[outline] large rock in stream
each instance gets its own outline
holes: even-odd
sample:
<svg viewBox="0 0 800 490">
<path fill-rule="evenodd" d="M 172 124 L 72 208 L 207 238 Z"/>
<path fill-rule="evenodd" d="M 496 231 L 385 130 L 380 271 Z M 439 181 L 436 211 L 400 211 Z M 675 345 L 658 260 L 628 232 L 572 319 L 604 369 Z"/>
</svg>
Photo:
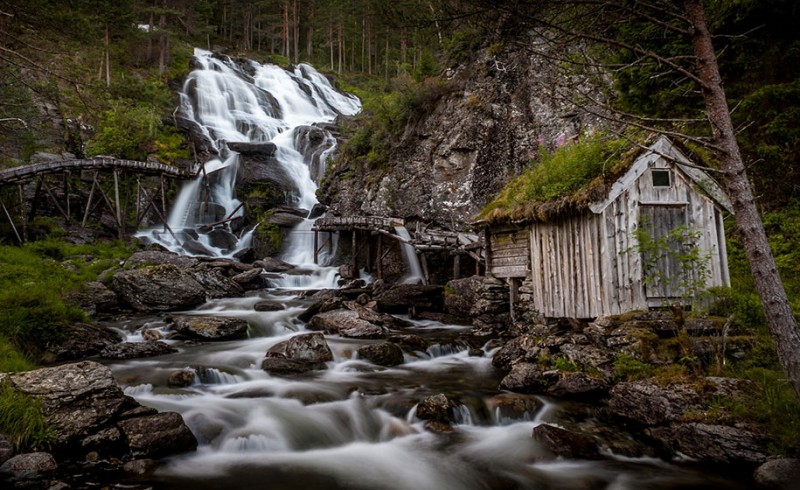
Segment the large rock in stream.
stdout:
<svg viewBox="0 0 800 490">
<path fill-rule="evenodd" d="M 12 374 L 0 374 L 0 382 L 9 382 L 14 389 L 41 401 L 43 413 L 48 424 L 55 432 L 55 445 L 53 453 L 60 459 L 79 461 L 90 452 L 96 451 L 101 458 L 140 456 L 147 457 L 159 457 L 194 450 L 198 443 L 178 413 L 159 413 L 152 409 L 140 406 L 134 399 L 125 395 L 115 381 L 109 368 L 91 360 L 76 363 Z M 139 444 L 133 435 L 139 433 L 131 427 L 143 427 L 139 432 L 146 433 L 148 438 L 157 438 L 157 442 Z"/>
<path fill-rule="evenodd" d="M 329 334 L 333 334 L 340 335 L 344 337 L 370 339 L 385 338 L 388 329 L 361 319 L 356 312 L 349 310 L 339 309 L 318 314 L 311 318 L 307 326 L 311 330 L 319 330 Z"/>
<path fill-rule="evenodd" d="M 188 273 L 171 264 L 162 264 L 153 266 L 146 266 L 139 269 L 128 270 L 117 273 L 112 279 L 112 288 L 122 301 L 138 311 L 166 311 L 192 308 L 201 304 L 206 301 L 206 293 L 202 285 Z"/>
<path fill-rule="evenodd" d="M 173 318 L 176 332 L 182 336 L 199 340 L 216 341 L 242 339 L 247 337 L 248 323 L 244 320 L 232 317 L 212 316 L 179 316 Z"/>
<path fill-rule="evenodd" d="M 333 354 L 323 335 L 316 333 L 303 334 L 294 336 L 273 346 L 267 351 L 266 356 L 262 363 L 262 369 L 270 373 L 278 375 L 295 374 L 327 368 L 326 362 L 333 360 Z"/>
</svg>

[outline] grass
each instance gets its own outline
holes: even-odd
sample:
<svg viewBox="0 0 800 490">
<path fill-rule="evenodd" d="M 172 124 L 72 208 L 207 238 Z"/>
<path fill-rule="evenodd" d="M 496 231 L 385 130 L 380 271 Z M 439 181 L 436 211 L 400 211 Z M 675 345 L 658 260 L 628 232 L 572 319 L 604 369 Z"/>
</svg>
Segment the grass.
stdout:
<svg viewBox="0 0 800 490">
<path fill-rule="evenodd" d="M 621 169 L 620 163 L 625 162 L 624 153 L 631 148 L 630 140 L 623 138 L 614 138 L 601 134 L 584 137 L 578 142 L 567 142 L 553 151 L 543 146 L 539 150 L 529 168 L 516 178 L 510 181 L 497 197 L 482 210 L 478 217 L 492 221 L 507 219 L 518 220 L 532 217 L 537 204 L 569 196 L 599 178 L 598 184 L 602 182 L 604 176 L 619 173 Z"/>
<path fill-rule="evenodd" d="M 9 372 L 31 369 L 34 361 L 51 343 L 60 340 L 63 326 L 87 320 L 86 314 L 78 307 L 70 304 L 64 300 L 65 295 L 79 290 L 85 282 L 95 280 L 101 272 L 118 264 L 118 260 L 131 254 L 132 248 L 119 243 L 84 245 L 74 245 L 51 239 L 27 244 L 22 247 L 0 246 L 0 351 L 4 354 L 0 363 L 0 371 Z"/>
<path fill-rule="evenodd" d="M 2 382 L 0 386 L 0 433 L 6 434 L 17 451 L 21 452 L 30 449 L 45 449 L 54 439 L 54 432 L 48 426 L 41 410 L 41 402 L 30 397 L 16 390 L 8 382 Z"/>
</svg>

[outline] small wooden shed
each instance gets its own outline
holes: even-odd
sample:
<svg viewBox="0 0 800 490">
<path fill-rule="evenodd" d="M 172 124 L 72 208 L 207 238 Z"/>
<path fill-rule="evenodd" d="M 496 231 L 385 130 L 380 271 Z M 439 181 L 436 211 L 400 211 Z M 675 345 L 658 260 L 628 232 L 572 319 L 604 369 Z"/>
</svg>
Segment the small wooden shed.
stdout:
<svg viewBox="0 0 800 490">
<path fill-rule="evenodd" d="M 725 212 L 732 212 L 730 203 L 723 190 L 703 171 L 696 166 L 667 138 L 662 136 L 638 155 L 625 173 L 611 185 L 602 199 L 575 209 L 561 217 L 545 222 L 533 218 L 515 227 L 494 226 L 487 229 L 487 273 L 499 278 L 508 278 L 512 288 L 512 302 L 516 301 L 516 286 L 523 281 L 529 282 L 531 309 L 546 317 L 591 318 L 669 304 L 685 298 L 687 292 L 685 262 L 679 254 L 691 248 L 703 258 L 703 272 L 693 272 L 705 287 L 730 285 L 723 218 Z M 647 252 L 638 244 L 637 233 L 640 229 L 672 250 L 668 253 Z"/>
</svg>

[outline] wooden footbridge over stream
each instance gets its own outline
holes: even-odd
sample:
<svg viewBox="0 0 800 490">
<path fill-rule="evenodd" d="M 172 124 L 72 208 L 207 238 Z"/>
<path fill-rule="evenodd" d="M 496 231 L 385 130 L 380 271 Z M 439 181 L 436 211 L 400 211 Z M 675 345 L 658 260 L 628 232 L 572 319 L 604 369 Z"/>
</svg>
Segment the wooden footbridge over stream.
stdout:
<svg viewBox="0 0 800 490">
<path fill-rule="evenodd" d="M 47 206 L 53 208 L 66 220 L 67 224 L 78 223 L 83 227 L 100 223 L 115 230 L 120 239 L 129 230 L 137 230 L 147 215 L 155 215 L 154 221 L 161 222 L 166 226 L 167 204 L 167 192 L 171 180 L 192 178 L 195 174 L 172 166 L 154 162 L 146 162 L 103 157 L 88 159 L 57 160 L 0 170 L 0 206 L 17 240 L 22 243 L 27 240 L 29 225 L 34 221 L 38 211 Z"/>
<path fill-rule="evenodd" d="M 430 282 L 430 274 L 426 253 L 442 252 L 452 258 L 453 278 L 460 278 L 463 264 L 461 260 L 465 258 L 473 261 L 475 273 L 479 275 L 485 264 L 483 237 L 479 235 L 434 228 L 417 222 L 412 234 L 408 231 L 404 219 L 389 217 L 363 216 L 344 216 L 318 218 L 312 227 L 314 234 L 314 259 L 316 264 L 320 252 L 327 247 L 330 254 L 333 244 L 333 232 L 342 234 L 340 241 L 350 235 L 350 252 L 353 268 L 358 271 L 360 257 L 368 272 L 375 272 L 379 279 L 383 278 L 384 261 L 395 246 L 405 246 L 412 247 L 419 260 L 426 282 Z M 319 236 L 324 233 L 324 240 Z"/>
</svg>

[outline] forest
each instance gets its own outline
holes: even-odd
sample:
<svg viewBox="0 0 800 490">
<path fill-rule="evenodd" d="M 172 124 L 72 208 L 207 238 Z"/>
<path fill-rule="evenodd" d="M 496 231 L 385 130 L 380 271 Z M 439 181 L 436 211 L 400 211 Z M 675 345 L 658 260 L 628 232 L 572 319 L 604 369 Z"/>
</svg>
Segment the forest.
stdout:
<svg viewBox="0 0 800 490">
<path fill-rule="evenodd" d="M 691 423 L 766 431 L 765 455 L 797 457 L 800 452 L 800 359 L 795 349 L 800 341 L 800 61 L 800 4 L 794 0 L 563 0 L 395 0 L 133 0 L 7 0 L 0 5 L 0 171 L 54 159 L 112 158 L 164 164 L 188 171 L 225 152 L 205 150 L 182 122 L 186 82 L 195 69 L 236 70 L 241 80 L 256 79 L 256 71 L 271 64 L 299 77 L 301 64 L 311 65 L 337 90 L 357 96 L 358 115 L 336 109 L 340 116 L 317 126 L 334 132 L 337 145 L 313 198 L 339 214 L 395 216 L 422 229 L 432 223 L 456 234 L 478 232 L 472 226 L 512 227 L 531 219 L 538 204 L 580 189 L 598 175 L 615 175 L 613 167 L 661 133 L 725 187 L 736 212 L 724 218 L 730 286 L 701 293 L 708 306 L 685 315 L 717 318 L 723 352 L 699 334 L 675 331 L 674 338 L 638 330 L 640 317 L 613 319 L 648 355 L 622 349 L 606 367 L 586 366 L 545 340 L 555 331 L 580 345 L 584 339 L 561 323 L 495 326 L 489 342 L 477 326 L 493 322 L 473 312 L 475 331 L 456 340 L 431 336 L 428 356 L 459 346 L 475 357 L 495 355 L 490 365 L 507 371 L 520 363 L 564 377 L 578 372 L 604 381 L 603 401 L 620 385 L 653 382 L 657 387 L 695 390 L 707 403 L 681 407 L 682 419 L 669 421 L 676 434 Z M 53 354 L 76 325 L 93 324 L 97 312 L 85 309 L 86 283 L 102 283 L 121 298 L 116 276 L 159 265 L 125 264 L 132 255 L 153 251 L 96 223 L 88 239 L 54 215 L 40 214 L 26 223 L 25 238 L 13 227 L 23 187 L 0 186 L 0 409 L 0 435 L 10 434 L 15 450 L 50 448 L 63 442 L 45 420 L 49 403 L 18 394 L 4 377 L 65 361 Z M 258 181 L 239 190 L 253 235 L 276 257 L 301 257 L 281 250 L 296 243 L 286 222 L 289 191 Z M 335 308 L 300 295 L 294 304 L 279 295 L 274 312 L 309 306 L 305 321 L 277 319 L 272 327 L 250 323 L 250 336 L 273 338 L 275 325 L 292 324 L 282 333 L 304 331 L 329 307 L 390 329 L 398 324 L 368 309 L 390 302 L 368 283 L 364 301 L 339 297 Z M 528 488 L 517 468 L 493 472 L 494 459 L 473 466 L 469 437 L 453 444 L 453 458 L 437 477 L 452 488 Z M 441 434 L 460 424 L 503 425 L 471 405 L 458 367 L 448 373 L 447 417 L 425 419 L 425 430 Z M 406 389 L 401 376 L 391 390 L 357 377 L 348 380 L 365 400 L 379 392 L 366 416 L 373 424 L 387 413 L 400 419 L 410 400 L 374 402 L 389 391 Z M 160 383 L 185 360 L 179 358 L 167 367 L 149 368 L 138 378 L 135 364 L 111 365 L 118 382 L 133 390 Z M 355 403 L 350 384 L 317 391 L 302 382 L 304 411 L 319 401 Z M 408 190 L 406 163 L 429 168 L 437 190 Z M 332 359 L 366 359 L 367 353 L 335 329 Z M 445 180 L 464 171 L 475 168 L 469 203 L 456 203 L 457 184 Z M 678 435 L 663 443 L 658 426 L 640 439 L 661 448 L 656 456 L 680 454 Z M 199 277 L 213 267 L 228 279 L 252 269 L 201 262 L 185 267 Z M 431 297 L 484 305 L 445 280 Z M 465 263 L 435 252 L 429 264 L 439 274 L 464 271 Z M 197 409 L 146 392 L 142 399 L 185 416 Z M 254 366 L 226 365 L 221 376 L 262 376 L 260 351 Z M 715 376 L 751 382 L 741 397 L 713 385 Z M 420 157 L 436 137 L 455 148 L 452 169 L 437 159 L 445 153 L 436 147 Z M 179 329 L 165 308 L 149 310 L 162 333 Z M 365 436 L 354 428 L 353 441 L 374 443 L 399 428 L 395 419 L 381 433 Z M 165 388 L 191 391 L 210 368 L 193 359 L 194 384 Z M 496 397 L 497 382 L 473 374 L 484 398 Z M 325 447 L 341 435 L 326 435 L 326 443 L 288 443 L 292 452 Z M 222 445 L 201 439 L 216 429 L 188 423 L 201 444 Z M 106 318 L 145 316 L 129 304 Z M 415 402 L 439 395 L 414 387 Z M 362 488 L 339 474 L 336 488 Z M 178 466 L 169 483 L 191 481 Z M 603 420 L 616 408 L 605 405 L 592 414 Z M 137 343 L 147 329 L 132 319 Z M 351 248 L 355 265 L 360 251 L 354 231 Z M 741 468 L 751 488 L 751 459 Z M 225 212 L 211 227 L 230 221 L 234 213 Z M 515 392 L 537 396 L 539 384 Z M 433 387 L 440 382 L 427 370 L 422 376 Z M 609 452 L 630 450 L 637 457 L 650 453 L 613 446 Z M 442 212 L 426 222 L 427 205 Z M 178 190 L 163 194 L 162 200 L 177 201 Z M 208 485 L 232 483 L 215 474 Z M 492 296 L 495 284 L 474 286 Z M 254 295 L 246 282 L 231 288 Z M 467 210 L 447 217 L 451 204 Z M 740 461 L 720 459 L 707 466 L 726 465 Z M 391 253 L 377 242 L 377 256 Z M 450 469 L 467 464 L 464 476 Z M 585 481 L 611 483 L 596 475 Z M 664 488 L 681 488 L 680 478 Z M 536 480 L 557 487 L 559 480 Z M 197 49 L 213 53 L 194 58 Z M 313 424 L 325 418 L 314 411 Z"/>
</svg>

